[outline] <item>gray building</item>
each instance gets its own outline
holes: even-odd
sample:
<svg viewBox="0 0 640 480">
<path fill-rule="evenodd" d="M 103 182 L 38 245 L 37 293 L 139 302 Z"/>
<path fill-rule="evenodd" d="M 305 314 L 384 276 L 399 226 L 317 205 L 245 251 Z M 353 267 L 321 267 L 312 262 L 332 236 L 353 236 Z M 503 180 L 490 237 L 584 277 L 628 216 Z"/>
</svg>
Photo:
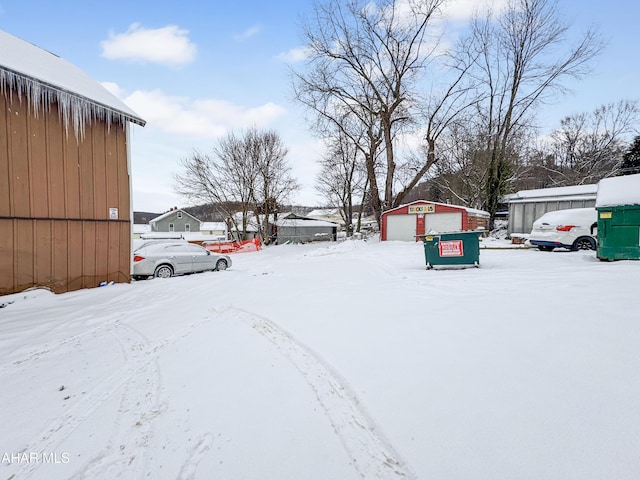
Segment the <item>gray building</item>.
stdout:
<svg viewBox="0 0 640 480">
<path fill-rule="evenodd" d="M 289 213 L 278 219 L 275 223 L 274 229 L 278 244 L 282 244 L 287 242 L 300 243 L 306 243 L 314 241 L 336 241 L 338 226 L 336 223 L 308 218 Z"/>
<path fill-rule="evenodd" d="M 595 206 L 597 190 L 597 184 L 529 190 L 524 190 L 504 197 L 504 202 L 508 204 L 509 218 L 508 233 L 530 233 L 533 222 L 547 212 L 566 209 L 591 207 Z"/>
<path fill-rule="evenodd" d="M 200 220 L 183 210 L 175 208 L 151 220 L 149 223 L 151 227 L 151 232 L 199 232 L 201 223 Z"/>
</svg>

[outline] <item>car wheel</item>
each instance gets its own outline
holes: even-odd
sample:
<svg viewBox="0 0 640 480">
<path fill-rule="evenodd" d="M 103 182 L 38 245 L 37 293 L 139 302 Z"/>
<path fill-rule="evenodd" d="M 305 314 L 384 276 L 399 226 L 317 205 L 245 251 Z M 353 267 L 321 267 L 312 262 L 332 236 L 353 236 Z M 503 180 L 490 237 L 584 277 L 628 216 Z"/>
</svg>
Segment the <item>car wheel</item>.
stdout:
<svg viewBox="0 0 640 480">
<path fill-rule="evenodd" d="M 227 261 L 223 259 L 219 259 L 216 263 L 215 271 L 221 271 L 226 270 L 228 266 Z"/>
<path fill-rule="evenodd" d="M 553 251 L 555 247 L 549 246 L 538 246 L 538 248 L 540 251 L 544 251 L 549 252 Z"/>
<path fill-rule="evenodd" d="M 589 237 L 580 237 L 574 242 L 573 246 L 573 250 L 596 250 L 596 243 L 594 239 Z"/>
<path fill-rule="evenodd" d="M 173 269 L 168 265 L 161 265 L 156 268 L 154 273 L 154 277 L 159 278 L 168 278 L 172 276 L 173 274 Z"/>
<path fill-rule="evenodd" d="M 140 281 L 145 280 L 149 277 L 145 275 L 133 275 L 132 278 L 137 281 Z"/>
</svg>

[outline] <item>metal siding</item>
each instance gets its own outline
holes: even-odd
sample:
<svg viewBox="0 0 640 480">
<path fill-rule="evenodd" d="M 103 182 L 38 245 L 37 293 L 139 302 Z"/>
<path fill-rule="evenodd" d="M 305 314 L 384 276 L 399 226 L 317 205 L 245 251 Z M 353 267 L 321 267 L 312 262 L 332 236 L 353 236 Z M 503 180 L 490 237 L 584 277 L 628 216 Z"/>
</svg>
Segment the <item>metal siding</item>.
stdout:
<svg viewBox="0 0 640 480">
<path fill-rule="evenodd" d="M 0 218 L 10 216 L 10 184 L 9 139 L 10 130 L 8 121 L 4 121 L 0 127 L 0 214 Z M 6 118 L 9 106 L 4 95 L 0 95 L 0 118 Z M 5 232 L 5 230 L 0 230 L 0 232 Z"/>
<path fill-rule="evenodd" d="M 82 211 L 81 207 L 82 197 L 81 180 L 80 152 L 79 145 L 74 135 L 62 138 L 62 144 L 64 172 L 64 181 L 65 185 L 64 194 L 64 204 L 65 218 L 71 218 L 78 219 L 82 218 Z M 63 128 L 60 134 L 65 135 Z"/>
<path fill-rule="evenodd" d="M 51 223 L 53 231 L 52 236 L 53 245 L 52 250 L 52 265 L 51 280 L 54 286 L 54 291 L 62 287 L 63 289 L 68 282 L 69 277 L 69 256 L 77 256 L 77 252 L 72 251 L 69 244 L 68 227 L 68 221 L 55 221 Z"/>
<path fill-rule="evenodd" d="M 94 218 L 95 208 L 93 164 L 93 155 L 91 130 L 85 132 L 86 133 L 83 141 L 78 144 L 78 161 L 80 174 L 79 178 L 80 200 L 80 217 L 84 219 L 89 219 Z"/>
<path fill-rule="evenodd" d="M 14 255 L 15 269 L 14 268 L 15 276 L 14 284 L 20 290 L 27 288 L 34 285 L 35 281 L 33 273 L 34 269 L 34 260 L 35 256 L 34 247 L 33 229 L 32 222 L 28 221 L 17 221 L 14 225 L 14 241 L 15 251 Z"/>
<path fill-rule="evenodd" d="M 63 218 L 67 215 L 65 174 L 64 139 L 63 134 L 64 130 L 56 111 L 53 116 L 49 116 L 46 126 L 47 154 L 47 177 L 49 185 L 48 194 L 48 201 L 49 215 L 53 218 Z"/>
<path fill-rule="evenodd" d="M 107 201 L 106 158 L 106 149 L 104 136 L 106 130 L 97 128 L 91 128 L 92 146 L 93 177 L 94 213 L 92 218 L 101 219 L 108 219 Z"/>
<path fill-rule="evenodd" d="M 14 242 L 14 221 L 10 219 L 0 218 L 0 250 L 0 294 L 14 291 L 14 285 L 16 278 L 14 257 L 15 253 Z"/>
<path fill-rule="evenodd" d="M 48 185 L 47 148 L 46 129 L 45 122 L 39 121 L 30 115 L 28 117 L 28 131 L 29 135 L 28 150 L 28 157 L 30 181 L 30 186 L 29 184 L 31 209 L 30 216 L 41 218 L 45 218 L 49 217 L 49 204 Z"/>
<path fill-rule="evenodd" d="M 33 277 L 33 283 L 36 285 L 49 285 L 53 276 L 52 267 L 52 232 L 51 221 L 43 220 L 33 222 L 34 240 L 33 250 L 34 254 Z"/>
<path fill-rule="evenodd" d="M 129 208 L 127 204 L 125 208 L 119 204 L 119 171 L 121 167 L 118 163 L 118 135 L 123 133 L 121 128 L 116 127 L 115 129 L 111 129 L 112 134 L 105 137 L 105 152 L 104 150 L 106 174 L 105 176 L 106 196 L 106 207 L 105 212 L 106 218 L 109 218 L 109 208 L 118 208 L 118 215 L 120 216 L 120 209 L 122 209 L 122 215 L 128 215 Z"/>
<path fill-rule="evenodd" d="M 435 231 L 441 233 L 463 230 L 462 223 L 462 212 L 451 212 L 447 213 L 434 213 L 425 215 L 425 232 Z"/>
<path fill-rule="evenodd" d="M 8 138 L 9 142 L 9 148 L 7 153 L 9 161 L 10 185 L 11 198 L 10 199 L 10 216 L 25 217 L 31 216 L 29 184 L 29 162 L 27 141 L 29 137 L 29 133 L 27 129 L 28 102 L 19 103 L 19 99 L 15 98 L 5 113 L 5 118 L 8 123 L 10 134 Z"/>
<path fill-rule="evenodd" d="M 305 226 L 282 226 L 278 228 L 278 243 L 283 243 L 288 241 L 297 242 L 309 242 L 317 240 L 316 234 L 321 233 L 327 234 L 329 239 L 334 240 L 333 236 L 335 227 Z M 323 239 L 327 237 L 320 237 Z"/>
<path fill-rule="evenodd" d="M 386 216 L 387 227 L 386 230 L 386 240 L 411 241 L 416 241 L 416 215 L 412 214 L 408 214 L 404 215 L 400 214 L 392 214 Z"/>
<path fill-rule="evenodd" d="M 71 221 L 67 223 L 67 237 L 68 239 L 66 251 L 62 245 L 59 252 L 67 257 L 68 269 L 68 290 L 76 290 L 84 287 L 83 276 L 83 262 L 82 249 L 85 242 L 84 231 L 84 222 L 78 221 Z"/>
</svg>

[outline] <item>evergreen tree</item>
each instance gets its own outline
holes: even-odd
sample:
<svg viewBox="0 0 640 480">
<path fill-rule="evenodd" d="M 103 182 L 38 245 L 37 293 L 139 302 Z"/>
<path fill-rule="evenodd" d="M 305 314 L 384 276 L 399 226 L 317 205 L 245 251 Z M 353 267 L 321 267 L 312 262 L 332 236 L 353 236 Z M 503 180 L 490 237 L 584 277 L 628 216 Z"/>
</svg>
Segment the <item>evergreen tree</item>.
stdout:
<svg viewBox="0 0 640 480">
<path fill-rule="evenodd" d="M 629 148 L 626 152 L 623 157 L 623 162 L 621 168 L 623 176 L 624 175 L 636 174 L 640 173 L 640 134 L 634 138 L 633 142 Z"/>
</svg>

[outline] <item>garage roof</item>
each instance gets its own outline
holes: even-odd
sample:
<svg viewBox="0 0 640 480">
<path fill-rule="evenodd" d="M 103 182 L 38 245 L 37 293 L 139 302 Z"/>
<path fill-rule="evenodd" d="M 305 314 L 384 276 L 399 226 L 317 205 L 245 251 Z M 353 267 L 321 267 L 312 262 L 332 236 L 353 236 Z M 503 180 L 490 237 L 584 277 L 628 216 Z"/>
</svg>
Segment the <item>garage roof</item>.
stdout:
<svg viewBox="0 0 640 480">
<path fill-rule="evenodd" d="M 490 216 L 489 212 L 484 211 L 463 206 L 430 201 L 424 200 L 418 200 L 405 204 L 401 205 L 392 209 L 387 210 L 382 213 L 384 215 L 390 212 L 407 207 L 408 206 L 418 204 L 430 204 L 444 206 L 464 210 L 468 213 L 477 216 L 484 216 L 488 217 Z"/>
<path fill-rule="evenodd" d="M 521 190 L 514 194 L 506 195 L 503 200 L 508 203 L 543 202 L 547 201 L 568 200 L 574 200 L 588 198 L 595 198 L 598 188 L 598 184 L 590 184 L 586 185 L 580 185 L 564 187 L 558 187 L 527 190 Z"/>
</svg>

